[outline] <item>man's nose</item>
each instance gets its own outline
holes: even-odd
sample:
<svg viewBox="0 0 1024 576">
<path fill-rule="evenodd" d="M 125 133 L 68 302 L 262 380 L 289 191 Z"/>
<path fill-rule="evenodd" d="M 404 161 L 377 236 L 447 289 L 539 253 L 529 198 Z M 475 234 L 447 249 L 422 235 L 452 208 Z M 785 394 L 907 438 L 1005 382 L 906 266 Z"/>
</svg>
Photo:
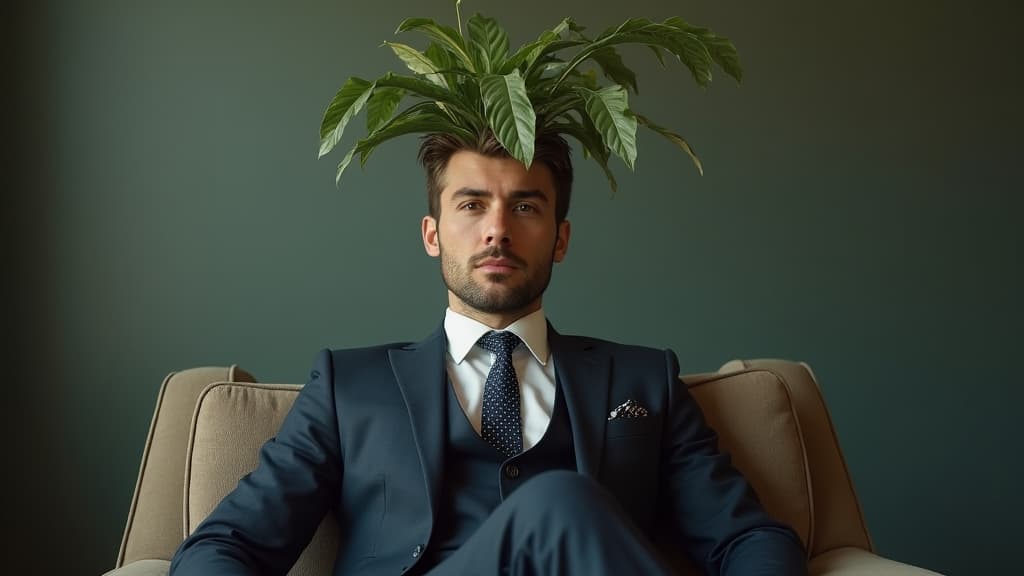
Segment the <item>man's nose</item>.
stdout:
<svg viewBox="0 0 1024 576">
<path fill-rule="evenodd" d="M 512 213 L 503 207 L 493 207 L 488 216 L 484 228 L 485 241 L 487 245 L 506 244 L 510 242 L 508 219 Z"/>
</svg>

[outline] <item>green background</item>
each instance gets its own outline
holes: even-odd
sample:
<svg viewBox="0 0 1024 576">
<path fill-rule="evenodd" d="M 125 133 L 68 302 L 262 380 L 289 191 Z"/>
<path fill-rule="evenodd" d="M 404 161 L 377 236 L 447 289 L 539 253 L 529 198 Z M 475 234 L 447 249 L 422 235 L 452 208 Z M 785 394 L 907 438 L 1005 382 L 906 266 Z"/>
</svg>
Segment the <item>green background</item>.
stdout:
<svg viewBox="0 0 1024 576">
<path fill-rule="evenodd" d="M 710 89 L 699 89 L 678 62 L 662 73 L 648 51 L 626 51 L 641 84 L 634 108 L 687 136 L 706 164 L 701 178 L 683 154 L 650 133 L 642 133 L 635 174 L 617 163 L 620 191 L 613 198 L 596 164 L 578 157 L 570 255 L 556 270 L 544 307 L 559 330 L 676 349 L 687 373 L 711 370 L 731 358 L 780 357 L 808 361 L 820 379 L 876 545 L 883 555 L 953 575 L 1015 572 L 1022 514 L 1019 418 L 1022 305 L 1021 103 L 1019 16 L 1010 2 L 693 2 L 465 1 L 464 14 L 481 11 L 502 21 L 517 46 L 569 14 L 594 32 L 633 16 L 680 16 L 734 39 L 747 73 L 742 87 L 719 73 Z M 317 162 L 317 129 L 324 106 L 350 74 L 371 78 L 402 65 L 382 44 L 405 16 L 427 16 L 455 24 L 449 1 L 94 1 L 19 3 L 9 10 L 8 93 L 9 198 L 5 215 L 12 373 L 18 379 L 7 430 L 18 532 L 52 573 L 98 574 L 113 566 L 159 384 L 169 370 L 238 363 L 264 381 L 303 382 L 316 349 L 422 338 L 439 323 L 445 302 L 436 262 L 422 253 L 418 224 L 426 205 L 412 137 L 381 147 L 363 170 L 351 166 L 337 191 L 333 172 L 342 152 Z M 423 48 L 419 35 L 399 39 Z"/>
</svg>

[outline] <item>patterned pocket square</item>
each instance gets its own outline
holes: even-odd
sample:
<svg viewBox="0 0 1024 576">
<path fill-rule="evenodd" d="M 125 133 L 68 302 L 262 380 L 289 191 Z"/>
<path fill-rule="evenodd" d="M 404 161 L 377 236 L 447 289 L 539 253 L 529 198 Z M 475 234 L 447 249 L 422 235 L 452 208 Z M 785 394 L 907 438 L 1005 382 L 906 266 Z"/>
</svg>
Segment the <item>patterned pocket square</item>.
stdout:
<svg viewBox="0 0 1024 576">
<path fill-rule="evenodd" d="M 639 418 L 648 416 L 648 410 L 633 399 L 628 399 L 611 411 L 608 418 L 609 421 L 621 418 Z"/>
</svg>

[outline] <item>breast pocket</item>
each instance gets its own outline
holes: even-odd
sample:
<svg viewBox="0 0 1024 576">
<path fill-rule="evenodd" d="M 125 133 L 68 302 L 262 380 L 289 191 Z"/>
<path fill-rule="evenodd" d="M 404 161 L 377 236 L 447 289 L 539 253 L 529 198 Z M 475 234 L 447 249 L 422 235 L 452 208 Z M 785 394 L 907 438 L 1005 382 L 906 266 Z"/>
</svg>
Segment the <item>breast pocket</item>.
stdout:
<svg viewBox="0 0 1024 576">
<path fill-rule="evenodd" d="M 649 416 L 634 418 L 617 418 L 607 422 L 606 431 L 606 439 L 622 438 L 636 436 L 657 436 L 660 430 L 661 418 L 657 415 L 647 415 Z"/>
</svg>

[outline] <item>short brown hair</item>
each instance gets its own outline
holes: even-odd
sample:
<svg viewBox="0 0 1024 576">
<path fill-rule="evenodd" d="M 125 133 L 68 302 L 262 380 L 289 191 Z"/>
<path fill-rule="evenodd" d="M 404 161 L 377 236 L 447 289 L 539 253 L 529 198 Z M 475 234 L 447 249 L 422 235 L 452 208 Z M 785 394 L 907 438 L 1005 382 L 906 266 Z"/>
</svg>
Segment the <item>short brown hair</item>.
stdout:
<svg viewBox="0 0 1024 576">
<path fill-rule="evenodd" d="M 451 157 L 457 152 L 463 150 L 472 151 L 487 157 L 510 158 L 511 154 L 499 143 L 491 131 L 486 131 L 477 138 L 475 142 L 467 142 L 452 134 L 444 133 L 434 133 L 424 136 L 421 141 L 418 157 L 426 172 L 428 206 L 430 215 L 437 220 L 440 215 L 440 198 L 443 174 Z M 559 133 L 541 131 L 536 135 L 534 162 L 541 162 L 551 171 L 556 193 L 556 223 L 561 223 L 566 219 L 570 203 L 573 175 L 570 146 Z"/>
</svg>

